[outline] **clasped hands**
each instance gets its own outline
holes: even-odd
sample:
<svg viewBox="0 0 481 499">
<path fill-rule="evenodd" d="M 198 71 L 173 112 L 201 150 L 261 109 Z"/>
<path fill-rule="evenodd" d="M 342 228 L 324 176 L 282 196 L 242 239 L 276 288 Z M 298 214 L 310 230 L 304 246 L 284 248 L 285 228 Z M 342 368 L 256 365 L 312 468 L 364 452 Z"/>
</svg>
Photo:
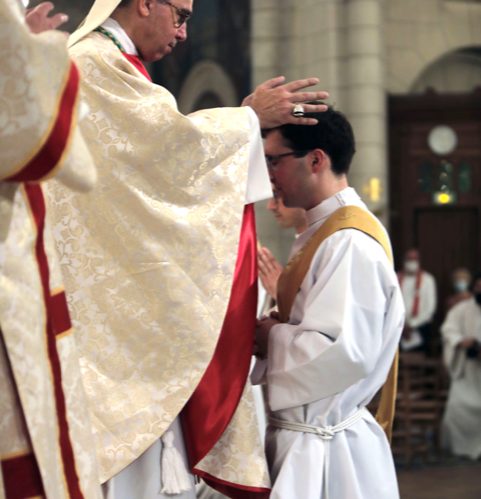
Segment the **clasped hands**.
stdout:
<svg viewBox="0 0 481 499">
<path fill-rule="evenodd" d="M 481 343 L 474 337 L 468 337 L 461 340 L 458 344 L 458 346 L 466 351 L 467 357 L 471 359 L 481 359 Z"/>
<path fill-rule="evenodd" d="M 262 284 L 267 293 L 273 298 L 275 299 L 277 295 L 277 283 L 283 270 L 282 266 L 267 247 L 260 246 L 258 249 L 258 262 L 259 276 Z"/>
<path fill-rule="evenodd" d="M 280 323 L 278 312 L 271 312 L 270 316 L 265 316 L 260 319 L 256 322 L 254 350 L 253 352 L 256 357 L 263 358 L 267 357 L 268 347 L 268 340 L 270 331 L 272 327 Z"/>
</svg>

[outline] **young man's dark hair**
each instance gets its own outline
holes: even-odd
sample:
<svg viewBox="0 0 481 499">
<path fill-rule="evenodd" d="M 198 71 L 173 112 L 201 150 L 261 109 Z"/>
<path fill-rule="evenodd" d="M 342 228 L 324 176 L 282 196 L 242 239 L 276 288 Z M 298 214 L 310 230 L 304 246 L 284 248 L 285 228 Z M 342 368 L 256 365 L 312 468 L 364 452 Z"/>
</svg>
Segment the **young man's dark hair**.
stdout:
<svg viewBox="0 0 481 499">
<path fill-rule="evenodd" d="M 288 124 L 275 129 L 279 130 L 285 141 L 287 146 L 296 151 L 307 151 L 315 149 L 321 149 L 330 157 L 332 165 L 332 169 L 335 174 L 339 175 L 348 173 L 351 161 L 355 151 L 355 141 L 352 128 L 346 117 L 340 112 L 330 107 L 327 111 L 319 113 L 307 113 L 303 116 L 318 119 L 318 125 L 310 126 Z M 265 131 L 266 135 L 270 131 Z"/>
</svg>

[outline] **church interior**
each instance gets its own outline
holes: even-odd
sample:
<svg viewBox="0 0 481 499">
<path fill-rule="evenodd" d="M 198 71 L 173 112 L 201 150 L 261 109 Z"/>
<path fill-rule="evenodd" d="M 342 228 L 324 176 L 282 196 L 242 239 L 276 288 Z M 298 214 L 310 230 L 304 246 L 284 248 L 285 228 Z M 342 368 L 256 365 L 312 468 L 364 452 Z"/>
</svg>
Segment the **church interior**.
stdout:
<svg viewBox="0 0 481 499">
<path fill-rule="evenodd" d="M 180 111 L 187 113 L 203 108 L 238 105 L 260 81 L 282 74 L 291 79 L 313 76 L 320 77 L 320 89 L 330 91 L 329 103 L 345 113 L 353 125 L 358 149 L 348 178 L 371 210 L 387 225 L 393 247 L 396 270 L 402 272 L 408 250 L 417 249 L 418 267 L 431 275 L 435 282 L 435 305 L 422 348 L 401 349 L 393 448 L 402 499 L 473 499 L 481 497 L 481 457 L 455 456 L 443 447 L 442 427 L 451 380 L 443 359 L 442 327 L 448 313 L 448 300 L 453 294 L 453 270 L 464 267 L 474 276 L 481 267 L 481 24 L 481 0 L 250 0 L 195 0 L 188 41 L 180 45 L 171 56 L 148 67 L 154 81 L 167 87 L 178 99 Z M 259 239 L 285 265 L 294 232 L 280 228 L 263 202 L 256 207 Z M 90 0 L 57 0 L 56 7 L 71 16 L 66 29 L 73 30 L 91 5 Z"/>
</svg>

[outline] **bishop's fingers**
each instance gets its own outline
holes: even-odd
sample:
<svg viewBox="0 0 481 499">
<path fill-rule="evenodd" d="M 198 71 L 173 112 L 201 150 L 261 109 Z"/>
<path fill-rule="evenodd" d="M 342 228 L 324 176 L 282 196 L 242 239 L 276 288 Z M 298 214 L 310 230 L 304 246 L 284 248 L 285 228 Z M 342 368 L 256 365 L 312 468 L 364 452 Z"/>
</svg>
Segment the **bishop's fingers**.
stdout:
<svg viewBox="0 0 481 499">
<path fill-rule="evenodd" d="M 303 104 L 304 113 L 317 113 L 326 111 L 328 108 L 327 104 L 323 104 L 319 103 L 320 104 Z"/>
<path fill-rule="evenodd" d="M 319 79 L 314 77 L 309 78 L 296 80 L 287 83 L 283 86 L 289 91 L 292 92 L 296 92 L 299 90 L 316 85 L 319 83 Z"/>
</svg>

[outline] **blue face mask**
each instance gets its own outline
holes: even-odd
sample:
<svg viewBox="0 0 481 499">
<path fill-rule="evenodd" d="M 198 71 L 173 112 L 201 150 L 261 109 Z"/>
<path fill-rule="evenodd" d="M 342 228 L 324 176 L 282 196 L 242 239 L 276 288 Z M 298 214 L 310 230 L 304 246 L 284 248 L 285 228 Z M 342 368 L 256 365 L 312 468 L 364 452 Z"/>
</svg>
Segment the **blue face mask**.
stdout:
<svg viewBox="0 0 481 499">
<path fill-rule="evenodd" d="M 468 290 L 469 284 L 466 280 L 461 280 L 463 279 L 454 281 L 453 285 L 456 292 L 465 292 Z"/>
</svg>

